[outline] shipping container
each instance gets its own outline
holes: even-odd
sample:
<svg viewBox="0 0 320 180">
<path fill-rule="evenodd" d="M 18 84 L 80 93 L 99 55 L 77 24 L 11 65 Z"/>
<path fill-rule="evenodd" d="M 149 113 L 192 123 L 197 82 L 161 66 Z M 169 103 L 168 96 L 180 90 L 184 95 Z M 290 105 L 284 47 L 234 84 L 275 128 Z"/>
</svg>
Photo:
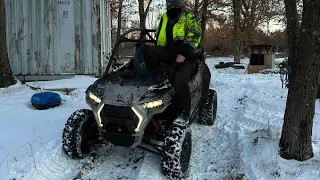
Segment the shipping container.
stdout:
<svg viewBox="0 0 320 180">
<path fill-rule="evenodd" d="M 12 70 L 15 76 L 23 80 L 49 80 L 62 78 L 78 74 L 99 76 L 103 73 L 111 51 L 111 20 L 110 3 L 106 0 L 5 0 L 7 25 L 7 38 L 8 54 Z"/>
</svg>

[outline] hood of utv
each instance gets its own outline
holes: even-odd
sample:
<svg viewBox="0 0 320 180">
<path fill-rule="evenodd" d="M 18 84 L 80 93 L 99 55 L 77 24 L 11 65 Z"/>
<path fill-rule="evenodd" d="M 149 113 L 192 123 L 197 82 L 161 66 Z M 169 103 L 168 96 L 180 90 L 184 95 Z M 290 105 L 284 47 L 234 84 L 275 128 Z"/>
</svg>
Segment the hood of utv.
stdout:
<svg viewBox="0 0 320 180">
<path fill-rule="evenodd" d="M 125 85 L 115 84 L 108 82 L 107 82 L 105 86 L 105 90 L 103 98 L 103 103 L 106 104 L 110 104 L 120 106 L 132 106 L 132 105 L 137 103 L 148 91 L 148 86 L 144 86 L 128 85 L 130 84 Z"/>
<path fill-rule="evenodd" d="M 105 78 L 105 77 L 99 79 L 94 83 L 93 88 L 97 91 L 99 96 L 104 104 L 110 105 L 121 106 L 132 106 L 140 101 L 149 101 L 154 99 L 158 99 L 161 95 L 157 93 L 148 92 L 148 88 L 156 83 L 165 80 L 160 78 L 155 79 L 145 74 L 134 74 L 136 75 L 130 74 L 116 73 Z M 171 90 L 166 90 L 169 91 Z"/>
</svg>

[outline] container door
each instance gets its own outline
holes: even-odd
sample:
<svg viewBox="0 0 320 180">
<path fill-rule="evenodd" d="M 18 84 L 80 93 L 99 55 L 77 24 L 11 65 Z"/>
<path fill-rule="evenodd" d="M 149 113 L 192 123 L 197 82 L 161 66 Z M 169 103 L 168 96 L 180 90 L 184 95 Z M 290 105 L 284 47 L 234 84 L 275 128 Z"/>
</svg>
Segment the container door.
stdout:
<svg viewBox="0 0 320 180">
<path fill-rule="evenodd" d="M 106 0 L 100 0 L 100 11 L 101 39 L 101 60 L 100 65 L 101 69 L 101 73 L 102 75 L 105 71 L 106 66 L 109 61 L 109 58 L 111 55 L 111 14 L 110 3 Z"/>
<path fill-rule="evenodd" d="M 60 74 L 74 74 L 76 73 L 75 62 L 75 43 L 74 36 L 75 38 L 74 21 L 74 4 L 73 0 L 58 0 L 60 1 L 56 1 L 57 5 L 57 14 L 58 12 L 57 18 L 59 30 L 58 34 L 59 34 L 59 51 L 58 59 L 60 71 Z"/>
</svg>

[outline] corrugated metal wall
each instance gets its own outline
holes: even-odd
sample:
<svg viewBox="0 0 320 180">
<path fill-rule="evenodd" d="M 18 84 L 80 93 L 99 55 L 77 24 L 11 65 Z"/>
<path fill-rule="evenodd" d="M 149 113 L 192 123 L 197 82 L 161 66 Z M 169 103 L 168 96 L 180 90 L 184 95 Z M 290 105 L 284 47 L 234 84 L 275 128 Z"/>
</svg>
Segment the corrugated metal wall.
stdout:
<svg viewBox="0 0 320 180">
<path fill-rule="evenodd" d="M 108 55 L 111 51 L 111 28 L 110 6 L 106 0 L 6 0 L 7 36 L 7 41 L 9 57 L 12 69 L 15 75 L 50 75 L 73 74 L 99 74 L 106 62 L 107 58 L 102 55 Z"/>
</svg>

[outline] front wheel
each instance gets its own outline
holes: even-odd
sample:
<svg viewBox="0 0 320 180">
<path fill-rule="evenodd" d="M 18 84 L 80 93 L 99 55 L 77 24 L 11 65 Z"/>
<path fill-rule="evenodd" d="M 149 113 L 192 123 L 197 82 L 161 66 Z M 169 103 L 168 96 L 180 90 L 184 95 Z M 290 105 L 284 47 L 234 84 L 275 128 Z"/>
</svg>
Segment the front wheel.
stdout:
<svg viewBox="0 0 320 180">
<path fill-rule="evenodd" d="M 74 112 L 68 119 L 64 129 L 63 128 L 62 143 L 63 149 L 66 154 L 70 157 L 74 159 L 82 159 L 85 155 L 89 153 L 94 141 L 98 139 L 99 137 L 99 132 L 95 122 L 95 119 L 92 111 L 87 109 L 82 109 Z"/>
<path fill-rule="evenodd" d="M 167 178 L 174 179 L 181 179 L 185 176 L 184 175 L 188 168 L 190 160 L 192 145 L 191 128 L 189 127 L 177 125 L 173 123 L 172 127 L 168 130 L 164 141 L 164 145 L 162 151 L 161 162 L 161 166 L 164 174 Z"/>
</svg>

